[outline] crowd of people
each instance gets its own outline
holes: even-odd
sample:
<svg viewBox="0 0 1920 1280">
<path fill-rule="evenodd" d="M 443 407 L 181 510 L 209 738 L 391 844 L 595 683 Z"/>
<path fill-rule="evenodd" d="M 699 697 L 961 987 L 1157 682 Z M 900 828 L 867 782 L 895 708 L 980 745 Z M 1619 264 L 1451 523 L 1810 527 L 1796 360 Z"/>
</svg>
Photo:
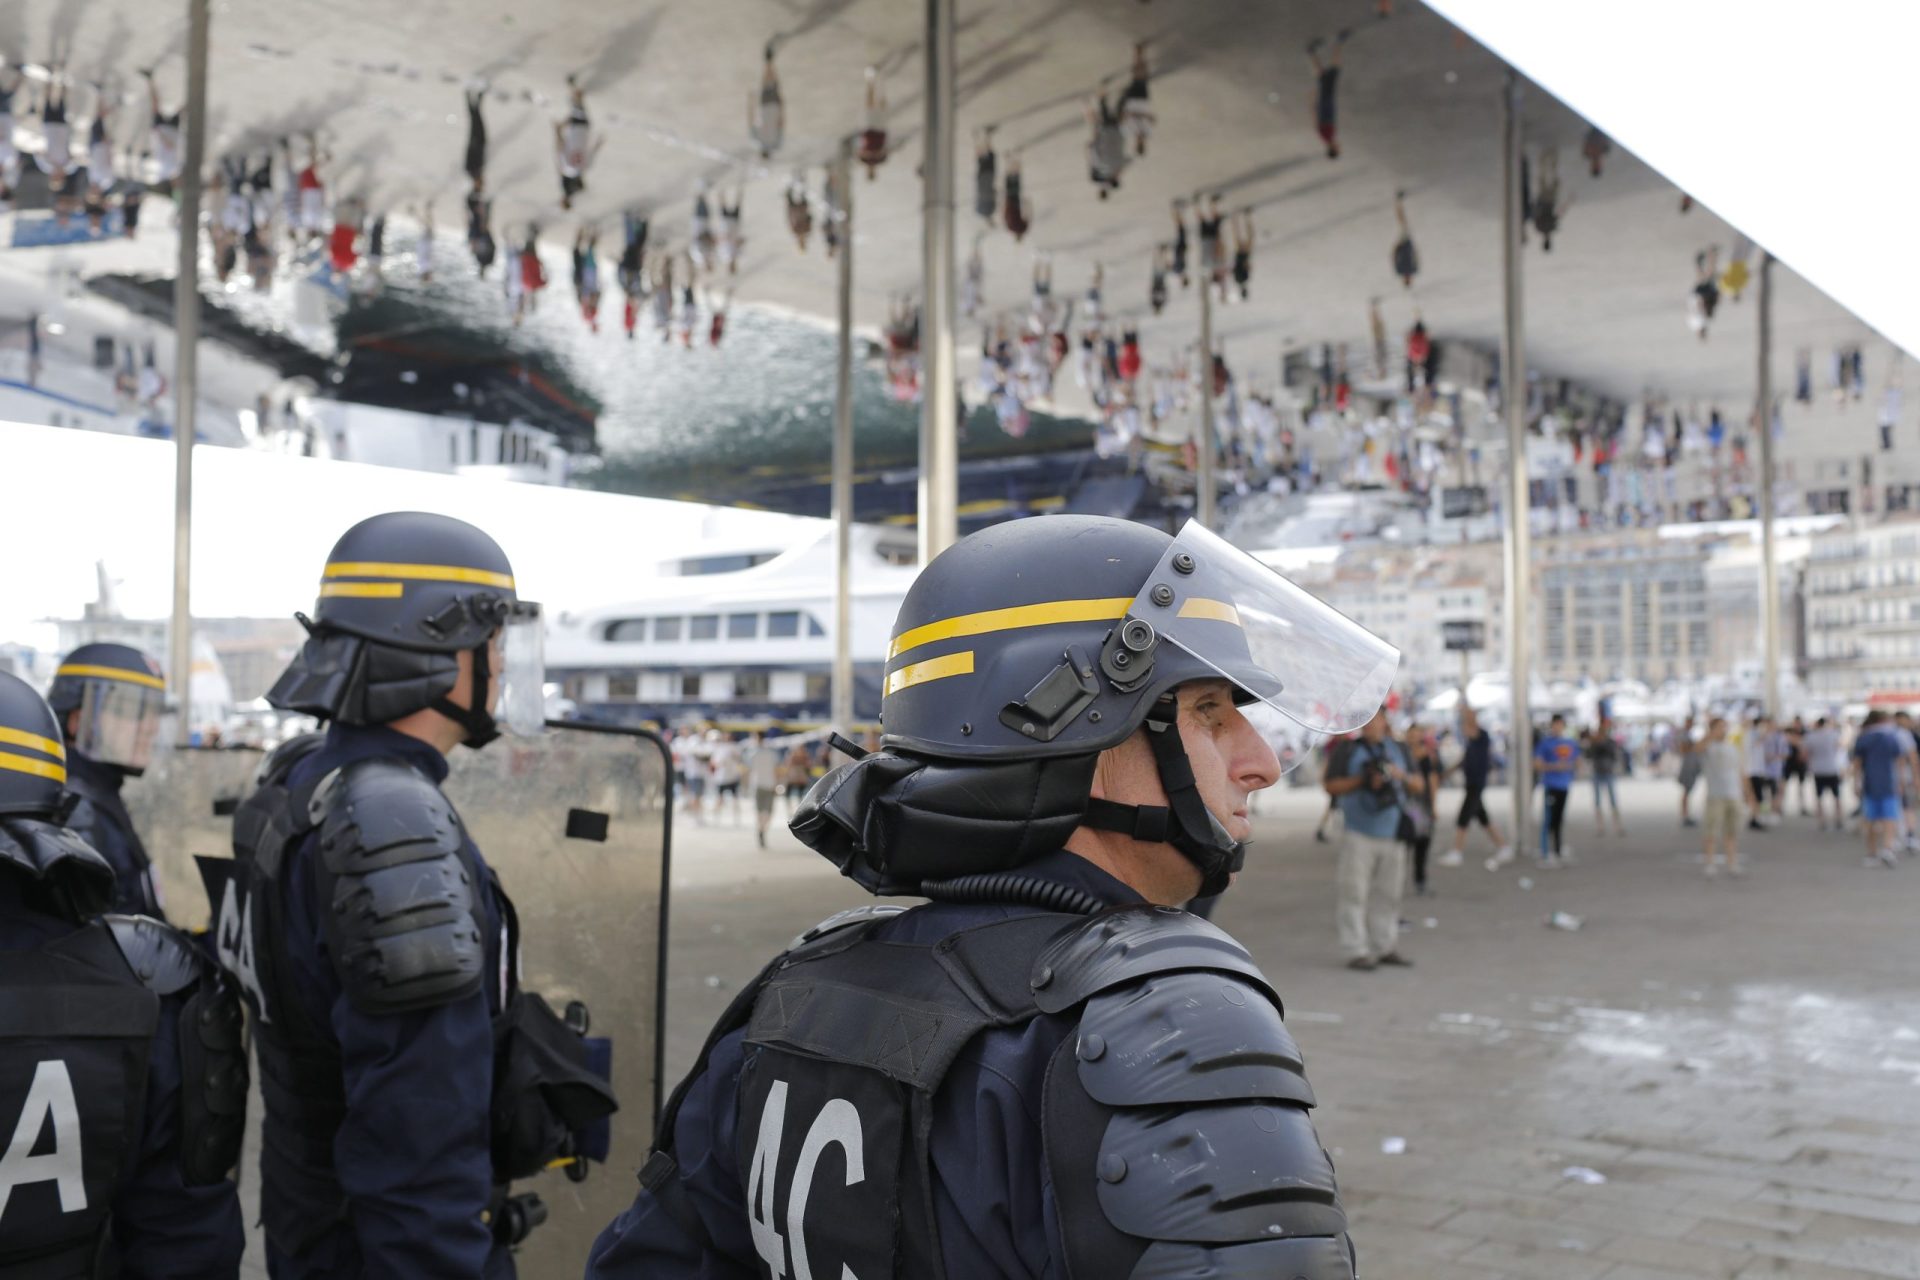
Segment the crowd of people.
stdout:
<svg viewBox="0 0 1920 1280">
<path fill-rule="evenodd" d="M 789 818 L 808 788 L 834 765 L 833 751 L 823 732 L 777 735 L 761 729 L 743 735 L 718 728 L 692 727 L 664 731 L 672 754 L 681 814 L 696 824 L 739 825 L 747 800 L 752 804 L 758 845 L 766 848 L 766 835 L 778 804 Z M 878 748 L 878 734 L 869 732 L 863 745 L 870 751 Z"/>
</svg>

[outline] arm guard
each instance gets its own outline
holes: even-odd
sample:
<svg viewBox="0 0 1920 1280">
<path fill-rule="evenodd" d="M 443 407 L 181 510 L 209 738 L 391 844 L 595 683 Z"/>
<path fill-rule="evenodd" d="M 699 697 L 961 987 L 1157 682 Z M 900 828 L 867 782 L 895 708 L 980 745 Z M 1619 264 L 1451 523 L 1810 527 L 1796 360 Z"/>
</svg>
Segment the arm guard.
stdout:
<svg viewBox="0 0 1920 1280">
<path fill-rule="evenodd" d="M 137 916 L 109 916 L 104 919 L 123 956 L 143 984 L 170 1003 L 179 999 L 178 1028 L 180 1061 L 179 1158 L 182 1179 L 188 1186 L 207 1185 L 223 1180 L 239 1161 L 249 1080 L 247 1056 L 242 1036 L 242 1005 L 236 990 L 184 933 L 160 921 Z"/>
<path fill-rule="evenodd" d="M 1149 1280 L 1199 1275 L 1231 1280 L 1284 1276 L 1307 1280 L 1352 1280 L 1354 1265 L 1332 1167 L 1308 1117 L 1314 1101 L 1297 1048 L 1283 1024 L 1281 1004 L 1249 956 L 1230 936 L 1188 913 L 1168 908 L 1133 907 L 1098 916 L 1060 935 L 1039 958 L 1032 979 L 1037 1004 L 1050 1013 L 1082 1006 L 1078 1034 L 1063 1043 L 1048 1072 L 1042 1124 L 1071 1277 Z"/>
<path fill-rule="evenodd" d="M 360 1012 L 373 1015 L 393 1014 L 451 1004 L 481 990 L 486 959 L 473 871 L 464 853 L 462 827 L 450 803 L 425 777 L 403 764 L 386 759 L 352 764 L 330 779 L 314 797 L 312 811 L 319 830 L 317 875 L 325 941 L 349 1002 Z"/>
</svg>

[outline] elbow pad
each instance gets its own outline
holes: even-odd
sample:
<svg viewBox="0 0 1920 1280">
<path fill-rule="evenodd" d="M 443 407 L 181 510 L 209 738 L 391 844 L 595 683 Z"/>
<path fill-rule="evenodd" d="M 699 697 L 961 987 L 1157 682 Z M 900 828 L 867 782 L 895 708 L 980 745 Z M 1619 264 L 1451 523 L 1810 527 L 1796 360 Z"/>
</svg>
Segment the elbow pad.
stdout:
<svg viewBox="0 0 1920 1280">
<path fill-rule="evenodd" d="M 328 780 L 314 797 L 312 809 L 318 828 L 318 895 L 326 944 L 351 1005 L 363 1014 L 384 1015 L 427 1009 L 455 1002 L 481 990 L 485 965 L 484 939 L 478 919 L 476 874 L 465 854 L 461 824 L 450 803 L 429 780 L 405 764 L 387 759 L 352 764 Z"/>
</svg>

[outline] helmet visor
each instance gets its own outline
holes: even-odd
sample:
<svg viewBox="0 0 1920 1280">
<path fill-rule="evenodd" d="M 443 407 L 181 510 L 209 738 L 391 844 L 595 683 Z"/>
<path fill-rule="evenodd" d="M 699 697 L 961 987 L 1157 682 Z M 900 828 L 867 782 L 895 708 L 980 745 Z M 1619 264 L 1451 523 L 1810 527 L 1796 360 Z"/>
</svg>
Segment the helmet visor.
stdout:
<svg viewBox="0 0 1920 1280">
<path fill-rule="evenodd" d="M 1390 692 L 1400 653 L 1391 645 L 1196 522 L 1189 522 L 1171 544 L 1130 608 L 1126 626 L 1145 621 L 1159 637 L 1242 690 L 1246 712 L 1256 701 L 1280 716 L 1258 715 L 1257 722 L 1278 752 L 1285 743 L 1302 750 L 1314 737 L 1355 731 L 1369 720 Z"/>
<path fill-rule="evenodd" d="M 544 633 L 539 604 L 520 600 L 511 605 L 505 622 L 492 641 L 498 648 L 496 667 L 500 677 L 494 713 L 499 724 L 508 732 L 525 738 L 541 735 L 545 721 Z"/>
<path fill-rule="evenodd" d="M 133 771 L 143 770 L 150 764 L 165 708 L 165 690 L 123 680 L 88 680 L 82 688 L 80 704 L 76 712 L 71 746 L 95 761 Z"/>
</svg>

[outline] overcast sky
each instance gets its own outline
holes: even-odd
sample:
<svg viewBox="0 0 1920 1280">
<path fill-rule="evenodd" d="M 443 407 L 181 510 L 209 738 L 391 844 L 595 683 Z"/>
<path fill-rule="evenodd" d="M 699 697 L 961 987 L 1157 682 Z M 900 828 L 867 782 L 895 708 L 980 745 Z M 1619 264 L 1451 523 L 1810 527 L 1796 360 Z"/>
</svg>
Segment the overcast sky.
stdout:
<svg viewBox="0 0 1920 1280">
<path fill-rule="evenodd" d="M 809 535 L 822 521 L 595 492 L 473 479 L 203 446 L 195 451 L 192 606 L 198 615 L 280 617 L 311 610 L 326 555 L 341 532 L 366 516 L 389 510 L 432 510 L 480 524 L 500 542 L 513 563 L 521 593 L 558 611 L 620 600 L 631 582 L 656 575 L 660 562 L 686 553 L 708 536 L 730 541 L 760 537 L 780 549 Z M 77 617 L 96 594 L 95 561 L 105 561 L 125 614 L 146 619 L 171 613 L 174 444 L 99 433 L 0 423 L 0 477 L 5 477 L 7 549 L 0 561 L 0 640 L 51 643 L 41 619 Z"/>
</svg>

